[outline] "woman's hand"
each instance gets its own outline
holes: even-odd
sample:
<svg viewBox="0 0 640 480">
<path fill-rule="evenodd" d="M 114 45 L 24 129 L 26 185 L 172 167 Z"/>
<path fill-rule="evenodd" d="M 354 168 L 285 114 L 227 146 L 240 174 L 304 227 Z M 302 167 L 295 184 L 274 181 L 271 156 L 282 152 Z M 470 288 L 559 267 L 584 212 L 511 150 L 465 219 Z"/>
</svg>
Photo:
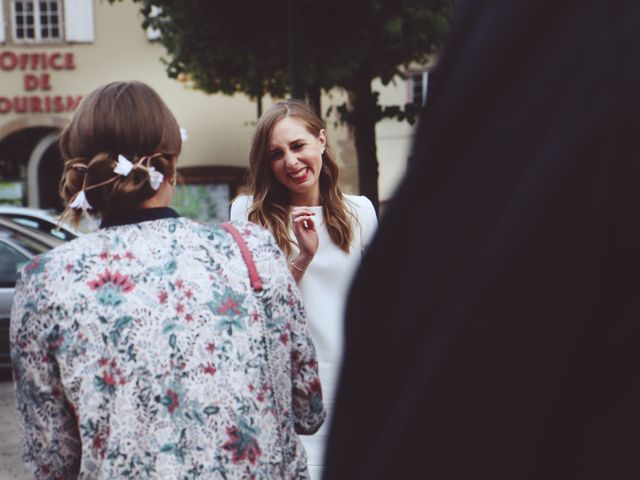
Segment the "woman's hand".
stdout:
<svg viewBox="0 0 640 480">
<path fill-rule="evenodd" d="M 313 259 L 317 250 L 319 243 L 318 236 L 313 219 L 314 213 L 310 210 L 304 207 L 293 207 L 291 211 L 292 226 L 294 234 L 298 243 L 301 257 L 309 257 L 309 261 Z"/>
<path fill-rule="evenodd" d="M 293 207 L 291 211 L 292 227 L 295 236 L 299 247 L 300 253 L 290 264 L 290 269 L 295 279 L 298 283 L 302 278 L 306 269 L 313 259 L 317 251 L 319 243 L 318 236 L 313 219 L 314 213 L 310 210 L 304 207 Z"/>
</svg>

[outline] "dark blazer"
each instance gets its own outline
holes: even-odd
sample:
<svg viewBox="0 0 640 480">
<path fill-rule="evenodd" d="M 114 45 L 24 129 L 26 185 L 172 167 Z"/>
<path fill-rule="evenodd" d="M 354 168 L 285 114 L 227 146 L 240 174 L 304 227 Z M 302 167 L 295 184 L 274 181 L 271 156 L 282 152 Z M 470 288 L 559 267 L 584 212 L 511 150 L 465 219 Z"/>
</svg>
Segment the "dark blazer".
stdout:
<svg viewBox="0 0 640 480">
<path fill-rule="evenodd" d="M 347 310 L 345 357 L 326 461 L 325 479 L 505 479 L 640 479 L 640 139 L 640 3 L 636 0 L 507 0 L 460 1 L 458 16 L 440 63 L 437 96 L 430 100 L 418 131 L 409 168 L 354 281 Z"/>
</svg>

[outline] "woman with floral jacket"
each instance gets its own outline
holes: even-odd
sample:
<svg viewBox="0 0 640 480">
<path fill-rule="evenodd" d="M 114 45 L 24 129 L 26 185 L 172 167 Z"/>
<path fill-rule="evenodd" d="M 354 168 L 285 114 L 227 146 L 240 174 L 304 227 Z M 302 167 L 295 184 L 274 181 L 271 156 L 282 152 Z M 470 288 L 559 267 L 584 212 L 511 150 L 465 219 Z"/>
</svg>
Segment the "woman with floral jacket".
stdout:
<svg viewBox="0 0 640 480">
<path fill-rule="evenodd" d="M 262 292 L 254 292 L 239 243 L 221 226 L 206 226 L 180 217 L 168 207 L 174 190 L 177 158 L 181 148 L 181 133 L 172 114 L 154 91 L 140 82 L 114 82 L 92 92 L 82 102 L 59 142 L 66 166 L 60 190 L 76 220 L 88 211 L 101 215 L 102 229 L 56 248 L 24 267 L 17 287 L 11 318 L 12 353 L 18 410 L 23 429 L 24 459 L 41 479 L 181 478 L 246 479 L 307 478 L 306 455 L 297 434 L 313 434 L 325 420 L 314 349 L 308 333 L 298 288 L 271 233 L 251 223 L 235 224 L 251 253 L 262 284 Z"/>
</svg>

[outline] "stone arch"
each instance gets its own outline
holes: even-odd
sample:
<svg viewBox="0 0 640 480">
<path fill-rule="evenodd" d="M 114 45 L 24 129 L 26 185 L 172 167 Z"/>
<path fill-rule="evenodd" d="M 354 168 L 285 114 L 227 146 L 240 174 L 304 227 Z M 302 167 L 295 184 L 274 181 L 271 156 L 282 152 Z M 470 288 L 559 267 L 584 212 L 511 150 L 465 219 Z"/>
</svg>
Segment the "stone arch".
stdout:
<svg viewBox="0 0 640 480">
<path fill-rule="evenodd" d="M 53 131 L 41 138 L 32 151 L 28 162 L 27 171 L 27 193 L 28 205 L 36 208 L 41 206 L 41 195 L 39 177 L 39 168 L 43 157 L 45 153 L 59 138 L 59 131 Z"/>
<path fill-rule="evenodd" d="M 47 163 L 53 162 L 56 177 L 59 169 L 57 148 L 55 144 L 61 130 L 69 120 L 54 116 L 44 117 L 24 117 L 13 120 L 0 125 L 0 169 L 9 175 L 4 180 L 15 181 L 22 184 L 22 202 L 30 207 L 41 207 L 58 208 L 57 199 L 46 201 L 43 206 L 43 187 L 46 191 L 44 197 L 51 199 L 53 190 L 57 191 L 57 179 L 52 178 L 40 179 L 41 172 L 51 172 L 51 166 L 43 163 L 43 158 L 47 158 Z"/>
<path fill-rule="evenodd" d="M 27 128 L 48 127 L 54 128 L 58 130 L 62 130 L 68 122 L 68 119 L 55 116 L 51 116 L 47 117 L 25 117 L 16 119 L 0 126 L 0 142 L 14 133 Z"/>
</svg>

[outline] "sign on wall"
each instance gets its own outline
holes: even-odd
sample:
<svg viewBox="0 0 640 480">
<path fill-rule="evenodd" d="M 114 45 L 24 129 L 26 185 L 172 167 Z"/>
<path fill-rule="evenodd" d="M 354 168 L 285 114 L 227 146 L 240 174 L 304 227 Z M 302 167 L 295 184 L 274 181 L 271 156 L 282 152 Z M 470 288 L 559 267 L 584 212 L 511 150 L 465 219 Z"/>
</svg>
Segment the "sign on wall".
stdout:
<svg viewBox="0 0 640 480">
<path fill-rule="evenodd" d="M 12 96 L 0 95 L 0 114 L 11 114 L 60 113 L 73 111 L 82 99 L 82 95 L 54 95 L 50 93 L 52 89 L 52 77 L 56 72 L 74 70 L 76 66 L 73 52 L 24 52 L 18 53 L 8 50 L 0 51 L 0 72 L 21 72 L 23 77 L 23 86 L 24 94 Z"/>
</svg>

